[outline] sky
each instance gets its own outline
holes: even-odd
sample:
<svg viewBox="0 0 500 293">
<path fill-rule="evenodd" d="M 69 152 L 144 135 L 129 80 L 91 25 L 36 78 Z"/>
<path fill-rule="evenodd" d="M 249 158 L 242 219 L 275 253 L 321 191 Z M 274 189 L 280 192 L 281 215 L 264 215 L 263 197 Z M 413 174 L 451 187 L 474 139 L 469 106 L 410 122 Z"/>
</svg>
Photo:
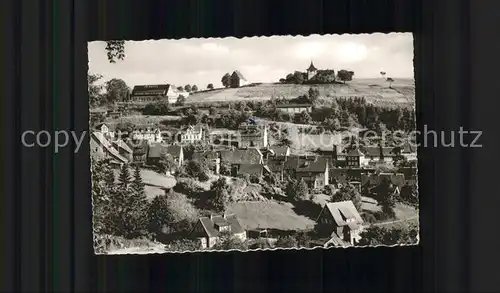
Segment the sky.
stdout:
<svg viewBox="0 0 500 293">
<path fill-rule="evenodd" d="M 362 34 L 291 36 L 255 37 L 238 39 L 233 37 L 220 38 L 167 40 L 125 41 L 125 59 L 112 64 L 108 61 L 103 41 L 88 42 L 89 72 L 103 75 L 101 82 L 114 78 L 123 79 L 129 86 L 152 84 L 196 85 L 202 90 L 211 82 L 216 88 L 221 86 L 221 77 L 238 69 L 249 82 L 275 82 L 294 71 L 305 71 L 312 60 L 317 69 L 350 70 L 355 72 L 354 79 L 373 78 L 380 78 L 380 71 L 386 72 L 386 77 L 401 78 L 413 78 L 413 37 L 411 33 L 396 33 L 388 34 L 377 33 L 373 34 Z"/>
</svg>

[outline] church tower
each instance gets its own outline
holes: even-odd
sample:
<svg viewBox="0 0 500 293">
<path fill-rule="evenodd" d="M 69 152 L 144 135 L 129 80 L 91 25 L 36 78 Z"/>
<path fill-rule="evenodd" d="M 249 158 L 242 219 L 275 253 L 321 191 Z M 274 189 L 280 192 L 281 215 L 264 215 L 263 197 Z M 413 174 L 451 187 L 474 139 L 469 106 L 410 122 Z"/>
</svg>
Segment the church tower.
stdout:
<svg viewBox="0 0 500 293">
<path fill-rule="evenodd" d="M 306 70 L 307 74 L 307 79 L 309 80 L 315 76 L 317 72 L 317 70 L 313 64 L 312 60 L 311 63 L 308 69 Z"/>
</svg>

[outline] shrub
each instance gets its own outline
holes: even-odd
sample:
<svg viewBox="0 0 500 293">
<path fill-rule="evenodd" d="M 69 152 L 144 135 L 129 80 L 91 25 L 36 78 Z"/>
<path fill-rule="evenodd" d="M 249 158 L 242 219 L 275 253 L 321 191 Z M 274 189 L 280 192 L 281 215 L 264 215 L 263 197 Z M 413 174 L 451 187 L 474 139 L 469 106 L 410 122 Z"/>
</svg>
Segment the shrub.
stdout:
<svg viewBox="0 0 500 293">
<path fill-rule="evenodd" d="M 363 213 L 362 216 L 363 220 L 368 223 L 373 223 L 377 222 L 377 219 L 374 214 L 370 213 Z"/>
<path fill-rule="evenodd" d="M 260 183 L 260 176 L 256 175 L 257 174 L 253 174 L 249 176 L 249 181 L 250 183 L 254 183 L 256 184 Z"/>
<path fill-rule="evenodd" d="M 194 198 L 204 191 L 201 187 L 199 187 L 193 179 L 185 178 L 187 179 L 184 179 L 178 180 L 176 184 L 173 189 L 177 192 L 180 193 L 184 194 L 191 198 Z"/>
</svg>

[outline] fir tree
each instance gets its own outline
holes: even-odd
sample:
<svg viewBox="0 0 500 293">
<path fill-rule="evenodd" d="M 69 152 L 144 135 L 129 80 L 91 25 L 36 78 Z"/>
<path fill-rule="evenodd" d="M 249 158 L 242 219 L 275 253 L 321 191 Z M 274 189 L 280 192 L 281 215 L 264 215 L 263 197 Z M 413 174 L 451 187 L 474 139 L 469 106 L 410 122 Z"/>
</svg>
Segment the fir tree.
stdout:
<svg viewBox="0 0 500 293">
<path fill-rule="evenodd" d="M 134 192 L 144 197 L 145 199 L 145 186 L 142 179 L 139 166 L 136 166 L 134 170 L 134 174 L 132 184 L 131 182 L 131 187 Z"/>
<path fill-rule="evenodd" d="M 121 190 L 128 190 L 128 189 L 130 185 L 131 178 L 128 164 L 124 164 L 121 168 L 120 174 L 118 178 L 119 183 L 118 185 Z"/>
</svg>

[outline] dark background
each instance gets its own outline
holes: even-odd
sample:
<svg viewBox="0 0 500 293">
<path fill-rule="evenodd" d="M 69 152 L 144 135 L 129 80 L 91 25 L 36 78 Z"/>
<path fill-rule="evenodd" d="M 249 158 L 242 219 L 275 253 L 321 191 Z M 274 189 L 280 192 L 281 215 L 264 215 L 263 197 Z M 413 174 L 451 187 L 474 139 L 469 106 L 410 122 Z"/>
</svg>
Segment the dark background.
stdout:
<svg viewBox="0 0 500 293">
<path fill-rule="evenodd" d="M 2 87 L 2 150 L 3 177 L 1 204 L 2 246 L 0 283 L 5 291 L 80 291 L 251 292 L 286 290 L 286 292 L 354 291 L 441 291 L 499 291 L 499 256 L 494 250 L 500 246 L 497 235 L 499 192 L 496 186 L 498 172 L 487 170 L 499 164 L 497 118 L 500 83 L 497 77 L 500 46 L 498 35 L 498 1 L 422 0 L 308 1 L 143 1 L 81 0 L 55 1 L 3 0 L 0 12 Z M 414 32 L 417 120 L 419 129 L 458 130 L 459 126 L 484 132 L 479 142 L 484 146 L 480 149 L 455 149 L 429 148 L 419 150 L 419 170 L 421 205 L 421 245 L 417 247 L 375 248 L 233 253 L 205 253 L 138 256 L 93 256 L 91 228 L 90 167 L 88 145 L 83 144 L 77 155 L 70 146 L 54 156 L 53 148 L 22 148 L 19 135 L 26 130 L 73 130 L 79 132 L 88 129 L 87 74 L 87 41 L 117 39 L 131 40 L 192 37 L 207 37 L 389 32 Z"/>
</svg>

